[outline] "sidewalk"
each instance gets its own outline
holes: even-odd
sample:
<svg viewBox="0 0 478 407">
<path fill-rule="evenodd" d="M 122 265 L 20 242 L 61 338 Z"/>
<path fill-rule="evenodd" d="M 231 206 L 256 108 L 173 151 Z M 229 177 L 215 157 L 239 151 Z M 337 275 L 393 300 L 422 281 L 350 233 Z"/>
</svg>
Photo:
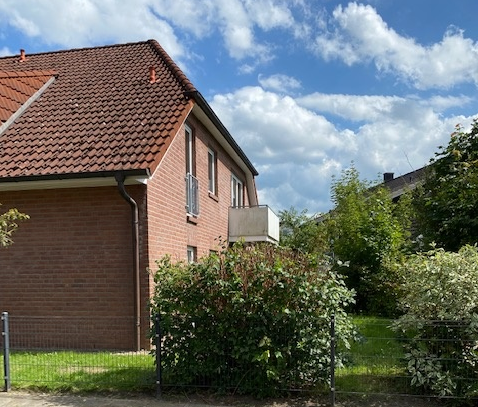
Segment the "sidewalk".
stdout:
<svg viewBox="0 0 478 407">
<path fill-rule="evenodd" d="M 38 393 L 33 393 L 12 391 L 10 392 L 0 392 L 0 407 L 95 407 L 181 407 L 185 406 L 206 407 L 206 404 L 200 404 L 184 402 L 174 402 L 158 400 L 152 397 L 143 396 L 136 398 L 123 398 L 96 396 L 55 395 Z"/>
</svg>

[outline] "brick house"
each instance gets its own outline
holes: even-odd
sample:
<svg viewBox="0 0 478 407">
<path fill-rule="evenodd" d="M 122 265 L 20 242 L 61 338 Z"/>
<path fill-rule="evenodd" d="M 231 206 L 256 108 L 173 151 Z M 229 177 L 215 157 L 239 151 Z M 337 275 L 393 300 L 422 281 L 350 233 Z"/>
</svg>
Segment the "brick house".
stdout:
<svg viewBox="0 0 478 407">
<path fill-rule="evenodd" d="M 77 332 L 85 347 L 131 349 L 148 348 L 147 332 L 149 327 L 147 303 L 153 288 L 149 269 L 154 270 L 156 260 L 169 253 L 174 259 L 192 260 L 219 248 L 218 238 L 234 240 L 240 235 L 248 240 L 278 240 L 278 225 L 268 209 L 264 212 L 251 212 L 258 204 L 255 182 L 257 171 L 198 91 L 155 40 L 145 42 L 43 53 L 0 58 L 0 202 L 4 208 L 15 207 L 32 218 L 23 223 L 15 235 L 15 244 L 0 251 L 0 309 L 13 315 L 73 318 L 86 317 L 91 318 L 95 335 Z M 268 225 L 263 232 L 232 232 L 238 225 L 244 225 L 244 219 L 265 220 Z M 125 317 L 113 333 L 100 318 Z M 232 225 L 230 212 L 240 219 Z"/>
</svg>

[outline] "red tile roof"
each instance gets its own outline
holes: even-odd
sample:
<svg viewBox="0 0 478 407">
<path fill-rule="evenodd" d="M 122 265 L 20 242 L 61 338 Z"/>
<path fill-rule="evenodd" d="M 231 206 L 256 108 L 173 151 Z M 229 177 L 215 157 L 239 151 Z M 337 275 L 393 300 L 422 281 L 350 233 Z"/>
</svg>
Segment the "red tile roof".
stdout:
<svg viewBox="0 0 478 407">
<path fill-rule="evenodd" d="M 55 73 L 54 71 L 6 72 L 0 71 L 0 121 L 3 123 L 7 121 L 18 109 L 39 91 Z"/>
<path fill-rule="evenodd" d="M 31 54 L 22 62 L 18 57 L 0 57 L 0 120 L 4 122 L 55 74 L 57 78 L 30 104 L 26 110 L 0 133 L 0 180 L 13 177 L 55 176 L 128 170 L 154 171 L 167 147 L 192 108 L 192 102 L 185 94 L 197 92 L 191 83 L 156 41 L 151 40 L 146 42 L 54 52 Z M 152 83 L 150 79 L 150 67 L 154 67 L 156 79 Z"/>
</svg>

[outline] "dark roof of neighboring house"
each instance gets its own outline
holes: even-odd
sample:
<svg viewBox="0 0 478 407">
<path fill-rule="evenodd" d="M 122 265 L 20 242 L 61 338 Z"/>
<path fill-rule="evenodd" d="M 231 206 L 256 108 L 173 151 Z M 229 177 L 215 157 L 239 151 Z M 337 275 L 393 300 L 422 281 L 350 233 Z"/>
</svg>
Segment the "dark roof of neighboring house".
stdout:
<svg viewBox="0 0 478 407">
<path fill-rule="evenodd" d="M 392 199 L 397 199 L 404 193 L 409 190 L 413 190 L 418 184 L 424 180 L 426 173 L 427 167 L 423 167 L 419 169 L 397 177 L 393 177 L 393 173 L 384 173 L 384 181 L 383 185 L 389 189 L 392 197 Z"/>
<path fill-rule="evenodd" d="M 135 171 L 146 174 L 154 171 L 176 133 L 196 102 L 204 110 L 237 154 L 257 176 L 255 169 L 190 81 L 155 40 L 144 42 L 34 54 L 0 58 L 0 181 L 16 179 L 101 174 L 117 171 Z"/>
</svg>

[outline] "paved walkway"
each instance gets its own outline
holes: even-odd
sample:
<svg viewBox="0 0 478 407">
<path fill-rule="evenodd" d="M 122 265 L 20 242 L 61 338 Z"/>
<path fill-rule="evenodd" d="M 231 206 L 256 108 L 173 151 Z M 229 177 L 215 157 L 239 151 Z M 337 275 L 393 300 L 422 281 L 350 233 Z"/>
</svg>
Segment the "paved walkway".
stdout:
<svg viewBox="0 0 478 407">
<path fill-rule="evenodd" d="M 11 391 L 12 392 L 0 392 L 0 407 L 94 407 L 181 407 L 185 406 L 198 407 L 206 407 L 205 405 L 183 402 L 173 402 L 158 400 L 152 397 L 124 398 L 93 396 L 52 395 L 51 394 L 31 393 Z"/>
</svg>

